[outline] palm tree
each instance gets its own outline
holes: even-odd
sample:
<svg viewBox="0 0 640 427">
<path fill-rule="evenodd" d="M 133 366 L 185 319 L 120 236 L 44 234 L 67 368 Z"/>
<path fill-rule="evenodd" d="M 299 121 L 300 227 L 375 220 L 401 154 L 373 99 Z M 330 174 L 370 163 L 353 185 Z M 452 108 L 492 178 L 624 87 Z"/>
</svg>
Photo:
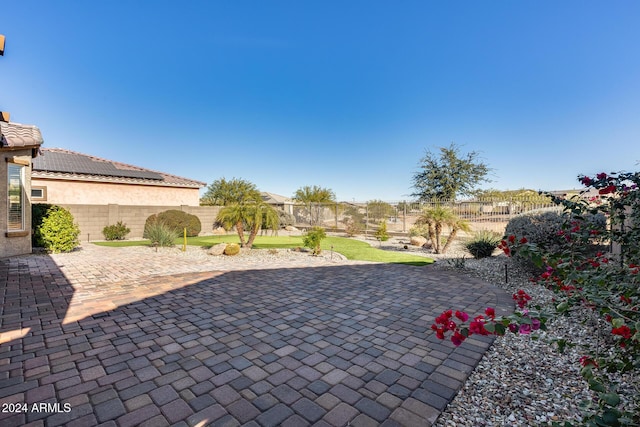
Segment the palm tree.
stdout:
<svg viewBox="0 0 640 427">
<path fill-rule="evenodd" d="M 278 212 L 272 207 L 261 201 L 256 201 L 249 203 L 233 203 L 221 209 L 217 216 L 216 221 L 220 222 L 227 228 L 235 227 L 240 240 L 240 246 L 243 247 L 251 248 L 258 233 L 263 225 L 277 232 L 280 224 Z M 245 227 L 249 232 L 249 237 L 245 241 Z"/>
<path fill-rule="evenodd" d="M 315 225 L 319 223 L 321 214 L 322 204 L 332 203 L 335 202 L 335 195 L 332 190 L 314 185 L 315 186 L 304 186 L 298 189 L 293 196 L 293 200 L 300 202 L 305 204 L 310 216 L 310 225 Z"/>
<path fill-rule="evenodd" d="M 435 252 L 437 254 L 445 253 L 452 243 L 459 231 L 470 231 L 470 226 L 468 222 L 459 218 L 451 209 L 437 205 L 434 207 L 425 209 L 416 222 L 417 225 L 426 225 L 428 228 L 428 234 Z M 445 245 L 441 247 L 441 238 L 442 232 L 445 226 L 451 229 L 449 237 Z"/>
</svg>

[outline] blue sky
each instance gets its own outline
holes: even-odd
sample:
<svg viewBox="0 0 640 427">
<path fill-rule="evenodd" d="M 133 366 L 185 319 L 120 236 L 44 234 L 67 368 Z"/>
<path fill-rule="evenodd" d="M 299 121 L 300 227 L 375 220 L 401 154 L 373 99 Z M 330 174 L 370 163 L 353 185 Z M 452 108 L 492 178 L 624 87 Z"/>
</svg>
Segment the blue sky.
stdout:
<svg viewBox="0 0 640 427">
<path fill-rule="evenodd" d="M 222 177 L 248 179 L 262 190 L 290 196 L 304 184 L 332 188 L 340 200 L 401 200 L 411 193 L 411 178 L 426 150 L 458 143 L 464 151 L 477 151 L 494 172 L 485 188 L 554 190 L 579 187 L 576 175 L 638 170 L 640 154 L 640 1 L 531 1 L 527 2 L 429 1 L 378 2 L 374 1 L 194 1 L 142 0 L 134 1 L 4 0 L 0 6 L 0 33 L 7 37 L 5 57 L 0 57 L 0 110 L 10 112 L 12 121 L 40 126 L 47 147 L 59 147 L 209 182 Z"/>
</svg>

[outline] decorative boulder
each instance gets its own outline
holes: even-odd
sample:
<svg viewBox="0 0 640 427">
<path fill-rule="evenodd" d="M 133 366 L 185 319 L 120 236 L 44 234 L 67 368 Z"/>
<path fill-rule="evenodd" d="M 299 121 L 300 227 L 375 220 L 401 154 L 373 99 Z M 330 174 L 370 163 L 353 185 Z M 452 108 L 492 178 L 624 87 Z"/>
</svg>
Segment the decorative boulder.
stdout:
<svg viewBox="0 0 640 427">
<path fill-rule="evenodd" d="M 208 253 L 209 255 L 218 256 L 223 255 L 227 245 L 226 243 L 221 243 L 219 244 L 214 245 L 209 249 Z"/>
<path fill-rule="evenodd" d="M 285 230 L 288 231 L 299 231 L 296 227 L 289 225 L 285 227 Z"/>
<path fill-rule="evenodd" d="M 217 227 L 217 228 L 213 230 L 213 234 L 216 235 L 222 235 L 226 234 L 226 230 L 222 227 Z"/>
<path fill-rule="evenodd" d="M 425 245 L 427 243 L 427 239 L 421 236 L 412 236 L 410 240 L 411 245 L 421 247 Z"/>
<path fill-rule="evenodd" d="M 224 254 L 227 255 L 231 256 L 239 254 L 241 249 L 239 244 L 231 243 L 232 244 L 227 244 L 224 250 Z"/>
</svg>

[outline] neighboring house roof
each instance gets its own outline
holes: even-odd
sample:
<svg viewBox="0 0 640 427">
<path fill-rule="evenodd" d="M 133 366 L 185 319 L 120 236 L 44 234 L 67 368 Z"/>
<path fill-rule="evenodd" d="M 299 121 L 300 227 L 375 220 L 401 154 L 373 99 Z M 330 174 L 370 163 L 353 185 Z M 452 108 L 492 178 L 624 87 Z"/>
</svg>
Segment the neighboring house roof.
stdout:
<svg viewBox="0 0 640 427">
<path fill-rule="evenodd" d="M 0 122 L 0 147 L 12 149 L 29 148 L 34 149 L 34 155 L 37 155 L 37 150 L 43 142 L 43 139 L 40 131 L 38 127 L 31 125 L 25 125 L 17 123 Z"/>
<path fill-rule="evenodd" d="M 293 203 L 292 199 L 279 195 L 273 193 L 265 192 L 261 192 L 261 196 L 263 201 L 268 204 L 289 204 Z"/>
<path fill-rule="evenodd" d="M 67 179 L 81 181 L 92 181 L 161 186 L 200 188 L 206 185 L 206 183 L 157 171 L 104 159 L 89 155 L 58 148 L 41 148 L 41 156 L 34 159 L 32 177 L 37 178 Z"/>
</svg>

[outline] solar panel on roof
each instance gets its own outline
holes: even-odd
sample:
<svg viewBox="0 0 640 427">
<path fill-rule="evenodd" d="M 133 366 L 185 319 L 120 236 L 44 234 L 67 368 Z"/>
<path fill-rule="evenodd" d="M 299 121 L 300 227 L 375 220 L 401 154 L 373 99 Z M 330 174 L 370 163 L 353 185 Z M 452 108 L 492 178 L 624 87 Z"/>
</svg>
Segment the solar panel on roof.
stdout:
<svg viewBox="0 0 640 427">
<path fill-rule="evenodd" d="M 65 153 L 48 151 L 42 155 L 35 158 L 33 162 L 33 166 L 34 170 L 53 172 L 84 174 L 103 176 L 146 179 L 155 180 L 163 180 L 162 175 L 151 171 L 138 170 L 120 169 L 110 162 L 99 161 L 93 160 L 89 157 L 73 153 Z"/>
</svg>

